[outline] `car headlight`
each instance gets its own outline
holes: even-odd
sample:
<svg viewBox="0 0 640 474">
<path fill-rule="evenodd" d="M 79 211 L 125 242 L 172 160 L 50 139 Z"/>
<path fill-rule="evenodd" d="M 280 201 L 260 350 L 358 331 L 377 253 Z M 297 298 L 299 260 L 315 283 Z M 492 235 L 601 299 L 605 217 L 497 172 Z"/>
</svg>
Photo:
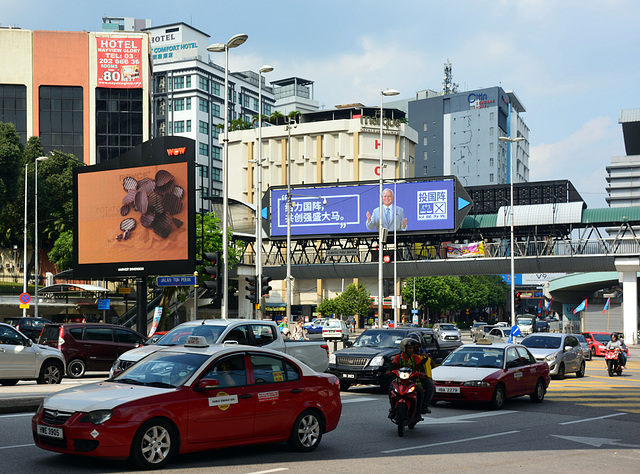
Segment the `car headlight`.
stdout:
<svg viewBox="0 0 640 474">
<path fill-rule="evenodd" d="M 558 356 L 554 353 L 553 353 L 551 354 L 550 354 L 545 357 L 545 361 L 549 362 L 553 362 L 556 358 Z"/>
<path fill-rule="evenodd" d="M 331 353 L 329 356 L 329 364 L 336 364 L 336 357 L 335 353 Z"/>
<path fill-rule="evenodd" d="M 99 425 L 109 420 L 113 415 L 113 410 L 97 410 L 95 411 L 89 412 L 81 417 L 80 422 L 91 423 L 95 425 Z"/>
<path fill-rule="evenodd" d="M 469 387 L 489 387 L 492 385 L 488 382 L 484 381 L 468 381 L 463 383 L 463 385 Z"/>
<path fill-rule="evenodd" d="M 370 367 L 379 367 L 383 365 L 384 363 L 384 357 L 381 355 L 377 355 L 370 361 L 369 366 Z"/>
</svg>

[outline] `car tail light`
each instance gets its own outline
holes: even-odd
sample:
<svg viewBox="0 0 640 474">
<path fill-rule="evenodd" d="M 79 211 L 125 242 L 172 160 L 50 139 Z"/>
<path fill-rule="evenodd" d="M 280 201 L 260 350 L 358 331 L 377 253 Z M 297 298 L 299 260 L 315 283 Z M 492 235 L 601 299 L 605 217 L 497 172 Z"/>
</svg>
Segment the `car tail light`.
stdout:
<svg viewBox="0 0 640 474">
<path fill-rule="evenodd" d="M 61 350 L 62 346 L 65 342 L 63 335 L 64 335 L 63 332 L 64 330 L 62 326 L 61 326 L 59 330 L 58 345 L 58 349 Z"/>
<path fill-rule="evenodd" d="M 329 359 L 329 346 L 326 344 L 321 345 L 322 348 L 326 350 L 327 356 Z"/>
</svg>

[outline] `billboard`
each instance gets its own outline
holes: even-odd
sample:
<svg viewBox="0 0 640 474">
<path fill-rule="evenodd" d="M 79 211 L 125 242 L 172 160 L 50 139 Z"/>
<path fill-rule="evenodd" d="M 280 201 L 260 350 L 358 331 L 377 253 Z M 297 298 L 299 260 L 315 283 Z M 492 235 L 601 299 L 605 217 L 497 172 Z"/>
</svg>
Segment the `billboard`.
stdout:
<svg viewBox="0 0 640 474">
<path fill-rule="evenodd" d="M 142 61 L 142 38 L 103 37 L 99 36 L 96 38 L 97 46 L 97 84 L 99 87 L 118 88 L 142 88 L 142 78 L 140 72 Z"/>
<path fill-rule="evenodd" d="M 192 272 L 195 260 L 194 157 L 195 146 L 193 140 L 181 137 L 163 137 L 142 144 L 124 155 L 99 165 L 77 168 L 74 175 L 74 277 L 102 277 L 139 276 Z"/>
<path fill-rule="evenodd" d="M 291 189 L 291 236 L 300 237 L 377 234 L 380 220 L 379 200 L 380 192 L 379 183 L 355 183 L 340 185 L 296 186 Z M 382 222 L 383 228 L 409 234 L 418 233 L 455 232 L 463 218 L 458 201 L 461 193 L 468 198 L 455 176 L 436 179 L 405 180 L 401 182 L 383 184 L 383 199 Z M 270 218 L 269 223 L 271 238 L 282 238 L 287 236 L 288 194 L 286 188 L 278 187 L 269 189 L 266 204 Z M 470 206 L 469 200 L 463 199 L 466 203 L 465 216 Z"/>
</svg>

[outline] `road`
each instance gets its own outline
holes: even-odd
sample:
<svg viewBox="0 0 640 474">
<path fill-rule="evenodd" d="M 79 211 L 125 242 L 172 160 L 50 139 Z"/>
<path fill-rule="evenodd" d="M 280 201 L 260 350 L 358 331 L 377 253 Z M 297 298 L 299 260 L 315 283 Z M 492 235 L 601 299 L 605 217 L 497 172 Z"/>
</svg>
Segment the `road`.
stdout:
<svg viewBox="0 0 640 474">
<path fill-rule="evenodd" d="M 580 380 L 570 375 L 563 381 L 553 380 L 543 404 L 532 404 L 527 397 L 509 401 L 501 411 L 489 411 L 485 405 L 463 405 L 437 404 L 430 416 L 402 438 L 398 438 L 396 428 L 386 417 L 388 406 L 387 398 L 374 387 L 358 386 L 343 394 L 343 414 L 338 429 L 325 435 L 318 449 L 310 454 L 293 453 L 283 444 L 230 449 L 179 456 L 164 472 L 215 473 L 269 473 L 273 472 L 336 473 L 439 472 L 511 472 L 515 470 L 558 473 L 583 471 L 598 466 L 604 469 L 614 466 L 617 472 L 636 472 L 640 451 L 640 360 L 631 357 L 623 377 L 608 377 L 602 358 L 587 363 L 587 375 Z M 112 473 L 130 472 L 129 464 L 53 454 L 36 448 L 33 444 L 30 428 L 31 413 L 0 414 L 0 451 L 3 461 L 2 471 L 15 474 L 39 472 L 56 473 Z"/>
</svg>

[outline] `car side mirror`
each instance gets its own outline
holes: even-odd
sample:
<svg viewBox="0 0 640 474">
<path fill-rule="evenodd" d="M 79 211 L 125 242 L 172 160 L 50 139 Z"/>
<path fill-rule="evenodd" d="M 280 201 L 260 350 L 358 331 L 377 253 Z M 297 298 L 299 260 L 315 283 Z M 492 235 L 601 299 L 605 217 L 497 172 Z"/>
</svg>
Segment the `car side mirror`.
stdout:
<svg viewBox="0 0 640 474">
<path fill-rule="evenodd" d="M 32 347 L 33 345 L 33 341 L 31 339 L 27 338 L 24 342 L 24 345 L 27 347 Z"/>
<path fill-rule="evenodd" d="M 567 345 L 567 346 L 564 347 L 564 351 L 567 352 L 572 350 L 572 346 Z"/>
<path fill-rule="evenodd" d="M 198 383 L 195 389 L 197 392 L 217 389 L 219 386 L 219 382 L 217 379 L 211 378 L 202 378 Z"/>
<path fill-rule="evenodd" d="M 353 342 L 349 340 L 347 341 L 345 341 L 343 345 L 345 347 L 351 347 L 353 344 Z"/>
</svg>

